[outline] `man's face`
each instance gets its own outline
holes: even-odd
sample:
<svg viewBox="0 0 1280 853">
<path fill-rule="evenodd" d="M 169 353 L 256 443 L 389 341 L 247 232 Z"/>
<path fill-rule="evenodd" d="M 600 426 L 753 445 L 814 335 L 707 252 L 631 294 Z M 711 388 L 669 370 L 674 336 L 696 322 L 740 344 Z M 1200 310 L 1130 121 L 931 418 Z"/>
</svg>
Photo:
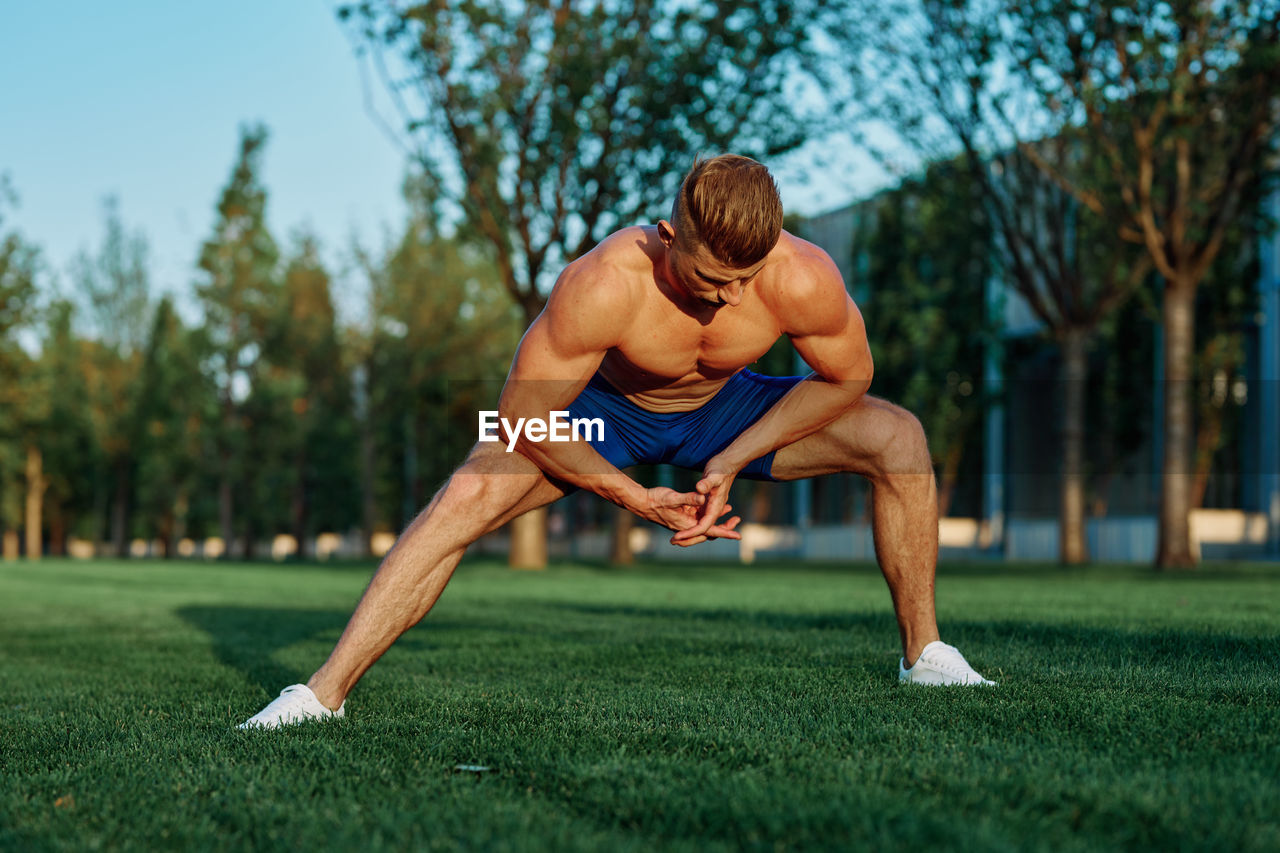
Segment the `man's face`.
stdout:
<svg viewBox="0 0 1280 853">
<path fill-rule="evenodd" d="M 665 221 L 659 222 L 659 233 L 667 249 L 667 266 L 671 282 L 694 298 L 709 305 L 722 305 L 737 306 L 741 302 L 745 288 L 759 275 L 765 264 L 764 260 L 748 268 L 731 267 L 720 261 L 704 246 L 686 246 L 677 238 L 671 225 Z"/>
</svg>

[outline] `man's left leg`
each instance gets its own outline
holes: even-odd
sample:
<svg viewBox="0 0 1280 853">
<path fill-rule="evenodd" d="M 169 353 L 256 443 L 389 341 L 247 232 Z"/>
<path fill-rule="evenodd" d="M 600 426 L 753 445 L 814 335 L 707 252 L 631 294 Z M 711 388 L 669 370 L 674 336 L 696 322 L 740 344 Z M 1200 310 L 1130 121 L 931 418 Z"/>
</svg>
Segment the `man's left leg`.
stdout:
<svg viewBox="0 0 1280 853">
<path fill-rule="evenodd" d="M 918 420 L 904 409 L 869 395 L 825 428 L 777 451 L 770 474 L 778 480 L 792 480 L 833 473 L 857 473 L 870 480 L 873 490 L 873 532 L 878 562 L 889 588 L 899 626 L 905 666 L 913 667 L 926 649 L 930 649 L 918 674 L 935 663 L 944 670 L 955 666 L 948 647 L 940 642 L 935 612 L 934 582 L 938 552 L 938 518 L 936 486 L 925 434 Z M 939 683 L 981 683 L 976 681 L 954 680 L 942 673 Z"/>
</svg>

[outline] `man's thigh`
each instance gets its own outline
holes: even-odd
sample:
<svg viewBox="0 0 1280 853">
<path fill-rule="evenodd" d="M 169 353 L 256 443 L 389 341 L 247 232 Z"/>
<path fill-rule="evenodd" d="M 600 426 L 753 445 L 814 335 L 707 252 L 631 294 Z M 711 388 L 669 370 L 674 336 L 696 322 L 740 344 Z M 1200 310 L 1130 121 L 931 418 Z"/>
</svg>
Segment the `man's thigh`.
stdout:
<svg viewBox="0 0 1280 853">
<path fill-rule="evenodd" d="M 893 448 L 909 438 L 914 439 L 921 435 L 918 420 L 906 410 L 887 401 L 867 395 L 833 422 L 820 430 L 778 450 L 774 458 L 771 475 L 776 480 L 793 480 L 834 473 L 855 473 L 872 476 L 888 473 L 931 473 L 926 453 L 922 461 L 918 454 L 892 453 Z M 903 470 L 886 471 L 886 464 Z"/>
</svg>

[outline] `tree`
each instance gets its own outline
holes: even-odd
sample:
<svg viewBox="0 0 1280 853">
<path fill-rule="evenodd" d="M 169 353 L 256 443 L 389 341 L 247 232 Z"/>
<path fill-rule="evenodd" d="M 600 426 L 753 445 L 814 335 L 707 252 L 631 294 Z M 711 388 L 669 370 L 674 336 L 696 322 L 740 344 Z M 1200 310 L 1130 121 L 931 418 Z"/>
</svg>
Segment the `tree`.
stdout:
<svg viewBox="0 0 1280 853">
<path fill-rule="evenodd" d="M 6 209 L 17 205 L 17 198 L 6 175 L 0 174 L 0 529 L 4 559 L 16 558 L 18 551 L 17 527 L 24 511 L 20 500 L 34 425 L 40 421 L 36 408 L 42 398 L 32 387 L 32 361 L 17 340 L 17 333 L 35 318 L 41 264 L 38 251 L 16 231 L 4 229 Z"/>
<path fill-rule="evenodd" d="M 794 56 L 804 48 L 809 4 L 767 0 L 749 5 L 717 0 L 623 0 L 617 3 L 481 0 L 462 3 L 431 0 L 405 7 L 387 1 L 343 5 L 339 11 L 392 94 L 411 148 L 426 177 L 435 203 L 448 207 L 463 238 L 487 247 L 498 269 L 498 279 L 530 323 L 542 309 L 551 272 L 589 250 L 608 231 L 667 206 L 696 153 L 730 149 L 767 159 L 802 143 L 808 124 L 786 82 Z M 513 552 L 513 564 L 539 564 L 541 560 Z"/>
<path fill-rule="evenodd" d="M 1258 243 L 1260 222 L 1248 219 L 1227 236 L 1223 249 L 1204 277 L 1196 302 L 1196 344 L 1194 356 L 1195 395 L 1197 399 L 1191 504 L 1194 509 L 1204 506 L 1215 461 L 1226 445 L 1229 436 L 1238 435 L 1246 391 L 1243 374 L 1246 360 L 1246 329 L 1253 325 L 1258 306 L 1257 282 L 1260 276 Z"/>
<path fill-rule="evenodd" d="M 360 248 L 356 253 L 370 281 L 370 329 L 364 364 L 367 400 L 363 428 L 378 460 L 367 478 L 377 491 L 371 502 L 376 526 L 403 527 L 419 512 L 435 486 L 444 480 L 475 441 L 477 411 L 495 407 L 501 382 L 515 350 L 521 327 L 519 312 L 505 296 L 492 263 L 474 247 L 441 235 L 416 181 L 409 181 L 405 187 L 411 213 L 404 232 L 379 258 Z"/>
<path fill-rule="evenodd" d="M 1274 2 L 1183 0 L 1179 2 L 1025 0 L 1011 6 L 1010 33 L 1021 75 L 1049 114 L 1052 128 L 1080 128 L 1094 144 L 1116 190 L 1103 194 L 1073 171 L 1037 159 L 1037 166 L 1110 228 L 1112 239 L 1138 245 L 1163 279 L 1164 377 L 1164 451 L 1157 566 L 1167 568 L 1194 565 L 1188 524 L 1194 483 L 1192 472 L 1195 306 L 1197 292 L 1235 224 L 1252 215 L 1276 163 L 1272 158 L 1279 116 L 1274 95 L 1280 88 L 1280 5 Z"/>
<path fill-rule="evenodd" d="M 37 280 L 40 268 L 39 254 L 35 247 L 26 242 L 19 232 L 3 230 L 6 208 L 16 206 L 17 199 L 6 174 L 0 174 L 0 358 L 17 344 L 13 334 L 29 321 L 34 311 L 37 292 Z"/>
<path fill-rule="evenodd" d="M 277 380 L 289 389 L 285 427 L 290 437 L 285 458 L 291 466 L 288 527 L 299 544 L 299 557 L 307 556 L 307 543 L 316 532 L 325 529 L 346 529 L 355 515 L 352 486 L 356 480 L 356 436 L 350 375 L 341 345 L 331 293 L 331 277 L 321 261 L 318 241 L 308 233 L 299 234 L 284 273 L 282 299 L 263 353 Z"/>
<path fill-rule="evenodd" d="M 952 161 L 933 165 L 917 180 L 910 180 L 872 202 L 874 223 L 859 239 L 854 252 L 865 259 L 865 273 L 860 276 L 871 292 L 864 309 L 875 363 L 877 393 L 897 401 L 916 414 L 925 427 L 938 476 L 939 514 L 946 515 L 956 488 L 966 447 L 982 420 L 983 348 L 990 330 L 986 315 L 985 286 L 993 266 L 989 258 L 990 227 L 982 211 L 980 193 L 963 164 Z"/>
<path fill-rule="evenodd" d="M 209 362 L 219 401 L 219 414 L 215 434 L 218 469 L 219 524 L 228 554 L 235 540 L 236 485 L 249 473 L 244 463 L 247 438 L 242 409 L 251 389 L 251 371 L 260 354 L 269 315 L 279 297 L 278 248 L 264 220 L 268 192 L 259 182 L 260 157 L 268 135 L 263 126 L 241 128 L 238 155 L 228 182 L 220 195 L 213 232 L 203 245 L 198 264 L 203 276 L 195 288 L 205 313 L 205 331 L 211 347 Z M 252 530 L 246 535 L 244 549 L 252 550 Z"/>
<path fill-rule="evenodd" d="M 854 78 L 858 119 L 884 122 L 923 159 L 949 159 L 958 151 L 971 176 L 999 252 L 1003 277 L 1028 305 L 1062 353 L 1059 382 L 1062 398 L 1060 525 L 1059 556 L 1065 564 L 1088 560 L 1085 532 L 1086 471 L 1084 461 L 1085 392 L 1088 349 L 1101 324 L 1130 297 L 1151 267 L 1145 256 L 1113 241 L 1092 239 L 1097 224 L 1082 217 L 1079 203 L 1040 168 L 1044 166 L 1079 176 L 1100 197 L 1108 192 L 1091 137 L 1068 124 L 1051 122 L 1051 114 L 1036 101 L 1034 89 L 1012 71 L 1018 66 L 1002 3 L 924 0 L 918 3 L 895 4 L 867 16 L 863 26 L 837 31 L 837 41 L 846 47 L 841 59 Z M 893 160 L 867 136 L 863 139 L 886 160 Z"/>
<path fill-rule="evenodd" d="M 87 311 L 88 333 L 94 342 L 88 353 L 92 373 L 89 385 L 93 419 L 103 453 L 93 479 L 97 487 L 95 543 L 100 542 L 103 524 L 109 516 L 112 550 L 117 556 L 127 553 L 138 428 L 135 409 L 137 368 L 146 333 L 147 306 L 149 297 L 148 246 L 142 233 L 129 234 L 121 215 L 118 200 L 110 196 L 104 203 L 104 236 L 96 254 L 82 249 L 72 263 L 72 275 Z"/>
<path fill-rule="evenodd" d="M 177 540 L 186 535 L 194 494 L 198 485 L 211 425 L 218 415 L 218 401 L 210 380 L 201 369 L 201 336 L 185 328 L 170 299 L 166 296 L 156 306 L 139 368 L 137 410 L 139 441 L 136 451 L 138 471 L 137 504 L 148 536 L 160 540 L 163 557 L 173 556 Z"/>
<path fill-rule="evenodd" d="M 56 555 L 64 554 L 68 535 L 92 536 L 94 524 L 95 495 L 99 488 L 94 474 L 105 469 L 95 425 L 88 378 L 95 372 L 88 362 L 95 352 L 94 345 L 75 334 L 73 319 L 74 305 L 67 300 L 58 300 L 49 306 L 47 327 L 38 366 L 45 379 L 48 407 L 47 419 L 39 437 L 39 445 L 43 455 L 43 474 L 47 487 L 44 497 L 45 516 L 48 520 L 50 552 Z"/>
</svg>

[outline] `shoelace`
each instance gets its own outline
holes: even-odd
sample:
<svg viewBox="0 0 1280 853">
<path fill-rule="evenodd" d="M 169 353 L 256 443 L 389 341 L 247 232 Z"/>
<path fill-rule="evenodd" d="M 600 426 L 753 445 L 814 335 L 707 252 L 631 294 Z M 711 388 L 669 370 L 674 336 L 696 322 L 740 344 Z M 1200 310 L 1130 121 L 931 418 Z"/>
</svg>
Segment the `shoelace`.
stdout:
<svg viewBox="0 0 1280 853">
<path fill-rule="evenodd" d="M 965 677 L 975 673 L 959 651 L 954 647 L 947 644 L 943 644 L 929 650 L 928 656 L 921 655 L 922 659 L 926 659 L 929 664 L 956 676 Z"/>
<path fill-rule="evenodd" d="M 263 711 L 273 709 L 278 712 L 286 709 L 290 711 L 300 708 L 308 703 L 309 697 L 309 691 L 302 685 L 292 685 L 282 690 L 281 694 Z"/>
</svg>

